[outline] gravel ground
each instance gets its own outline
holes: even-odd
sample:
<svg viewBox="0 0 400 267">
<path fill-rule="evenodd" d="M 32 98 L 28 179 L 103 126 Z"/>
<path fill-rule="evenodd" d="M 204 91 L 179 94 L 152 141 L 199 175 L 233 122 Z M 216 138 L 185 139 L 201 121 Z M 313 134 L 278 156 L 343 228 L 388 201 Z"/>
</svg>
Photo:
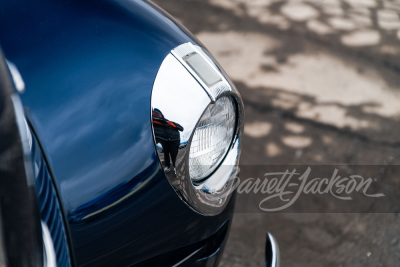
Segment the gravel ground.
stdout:
<svg viewBox="0 0 400 267">
<path fill-rule="evenodd" d="M 246 1 L 208 0 L 180 0 L 154 1 L 181 22 L 203 42 L 221 64 L 238 88 L 244 99 L 246 116 L 241 163 L 244 167 L 239 177 L 254 177 L 257 168 L 274 165 L 292 166 L 296 164 L 305 165 L 337 164 L 362 165 L 400 165 L 400 79 L 399 75 L 400 65 L 398 58 L 400 51 L 400 1 L 352 0 Z M 240 195 L 221 266 L 263 266 L 265 234 L 268 230 L 277 238 L 280 247 L 282 266 L 397 266 L 400 259 L 400 219 L 398 213 L 383 213 L 380 209 L 360 210 L 347 209 L 346 213 L 307 212 L 308 208 L 302 208 L 293 213 L 266 213 L 250 211 L 257 206 L 253 199 Z M 392 188 L 400 188 L 399 179 L 392 179 Z M 398 198 L 393 199 L 391 206 L 398 207 Z"/>
</svg>

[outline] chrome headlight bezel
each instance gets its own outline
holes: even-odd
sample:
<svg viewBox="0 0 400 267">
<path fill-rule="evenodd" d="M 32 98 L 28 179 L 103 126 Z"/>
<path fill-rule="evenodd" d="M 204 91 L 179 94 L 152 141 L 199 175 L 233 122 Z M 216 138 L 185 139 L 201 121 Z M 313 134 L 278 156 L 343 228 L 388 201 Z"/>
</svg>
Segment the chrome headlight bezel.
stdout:
<svg viewBox="0 0 400 267">
<path fill-rule="evenodd" d="M 240 144 L 243 128 L 243 104 L 239 93 L 218 65 L 204 49 L 190 43 L 185 43 L 172 50 L 166 57 L 161 65 L 153 86 L 151 116 L 154 141 L 161 166 L 165 169 L 164 150 L 158 143 L 164 143 L 167 148 L 171 143 L 166 144 L 166 138 L 161 127 L 160 122 L 170 121 L 175 127 L 167 138 L 175 142 L 175 148 L 178 140 L 180 145 L 176 159 L 176 170 L 165 170 L 166 177 L 181 199 L 198 213 L 205 215 L 215 215 L 221 213 L 229 201 L 240 156 Z M 226 95 L 231 98 L 236 110 L 236 119 L 233 137 L 222 160 L 209 176 L 197 182 L 191 182 L 189 171 L 189 156 L 192 139 L 199 121 L 208 107 Z M 202 61 L 200 71 L 194 69 L 184 58 L 195 53 L 198 60 Z M 213 83 L 207 83 L 201 75 L 212 77 Z M 178 129 L 182 130 L 179 135 L 175 134 Z"/>
</svg>

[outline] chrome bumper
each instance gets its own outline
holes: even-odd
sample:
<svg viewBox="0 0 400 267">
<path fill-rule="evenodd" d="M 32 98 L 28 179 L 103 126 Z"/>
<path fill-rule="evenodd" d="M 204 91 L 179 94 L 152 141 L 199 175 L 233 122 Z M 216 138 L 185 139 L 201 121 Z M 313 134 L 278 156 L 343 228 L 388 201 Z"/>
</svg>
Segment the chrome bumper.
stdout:
<svg viewBox="0 0 400 267">
<path fill-rule="evenodd" d="M 280 265 L 280 261 L 279 248 L 277 243 L 274 237 L 269 233 L 267 233 L 266 237 L 265 256 L 266 263 L 266 267 L 279 267 Z"/>
</svg>

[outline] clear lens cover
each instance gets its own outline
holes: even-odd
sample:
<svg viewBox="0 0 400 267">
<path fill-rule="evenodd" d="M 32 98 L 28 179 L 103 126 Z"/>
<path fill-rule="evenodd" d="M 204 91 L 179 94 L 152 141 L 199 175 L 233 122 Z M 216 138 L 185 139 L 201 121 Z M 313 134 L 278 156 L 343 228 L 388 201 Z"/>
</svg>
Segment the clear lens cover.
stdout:
<svg viewBox="0 0 400 267">
<path fill-rule="evenodd" d="M 235 131 L 236 115 L 235 105 L 231 97 L 224 96 L 219 99 L 213 104 L 209 105 L 198 123 L 194 133 L 190 148 L 189 159 L 189 170 L 190 178 L 195 182 L 200 181 L 210 175 L 219 165 L 225 156 L 231 143 Z"/>
</svg>

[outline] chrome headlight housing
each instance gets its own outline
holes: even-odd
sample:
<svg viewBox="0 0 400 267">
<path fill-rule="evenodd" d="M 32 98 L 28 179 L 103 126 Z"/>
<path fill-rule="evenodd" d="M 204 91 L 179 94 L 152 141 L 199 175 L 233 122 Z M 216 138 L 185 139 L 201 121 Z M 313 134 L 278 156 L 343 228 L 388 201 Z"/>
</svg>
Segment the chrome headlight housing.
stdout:
<svg viewBox="0 0 400 267">
<path fill-rule="evenodd" d="M 168 180 L 180 198 L 194 210 L 204 215 L 215 215 L 220 213 L 229 201 L 240 154 L 240 142 L 243 126 L 243 104 L 240 96 L 236 89 L 213 59 L 199 46 L 189 43 L 185 43 L 175 48 L 166 57 L 161 65 L 154 83 L 152 94 L 152 108 L 151 113 L 154 141 L 159 159 Z"/>
</svg>

